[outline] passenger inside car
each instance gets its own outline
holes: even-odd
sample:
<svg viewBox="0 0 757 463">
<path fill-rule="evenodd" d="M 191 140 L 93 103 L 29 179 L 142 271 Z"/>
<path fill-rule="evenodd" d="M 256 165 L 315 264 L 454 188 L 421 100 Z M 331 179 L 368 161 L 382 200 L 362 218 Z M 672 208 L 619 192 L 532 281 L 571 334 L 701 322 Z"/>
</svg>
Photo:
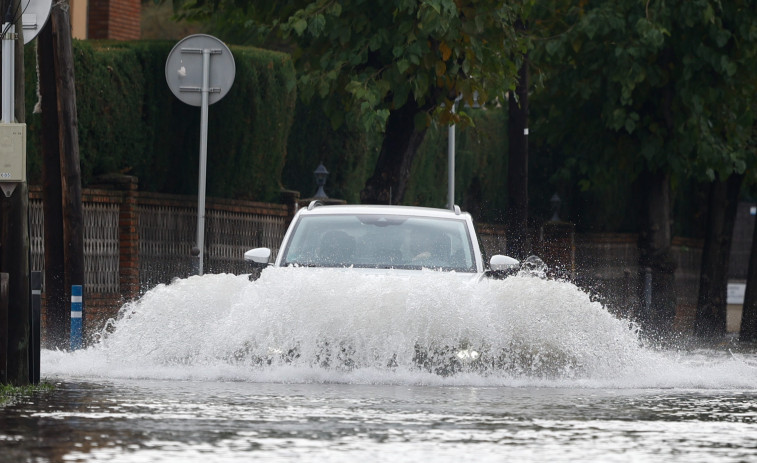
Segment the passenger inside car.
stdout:
<svg viewBox="0 0 757 463">
<path fill-rule="evenodd" d="M 447 266 L 449 261 L 451 248 L 450 239 L 446 234 L 435 232 L 425 232 L 416 231 L 410 237 L 410 254 L 412 263 L 417 265 L 432 266 L 434 267 Z"/>
<path fill-rule="evenodd" d="M 338 230 L 326 231 L 321 239 L 317 255 L 317 259 L 321 265 L 337 267 L 344 266 L 348 266 L 352 264 L 355 250 L 355 239 L 345 232 Z"/>
</svg>

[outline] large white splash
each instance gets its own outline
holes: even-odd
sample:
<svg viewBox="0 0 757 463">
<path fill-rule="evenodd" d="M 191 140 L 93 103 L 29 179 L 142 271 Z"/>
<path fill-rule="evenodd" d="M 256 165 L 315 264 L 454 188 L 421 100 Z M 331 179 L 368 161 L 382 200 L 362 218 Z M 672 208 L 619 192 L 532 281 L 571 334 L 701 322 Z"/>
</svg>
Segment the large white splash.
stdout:
<svg viewBox="0 0 757 463">
<path fill-rule="evenodd" d="M 347 270 L 267 268 L 259 280 L 251 282 L 246 276 L 212 275 L 183 279 L 154 288 L 137 301 L 125 305 L 98 342 L 86 350 L 73 353 L 43 351 L 43 374 L 106 378 L 129 377 L 271 381 L 322 381 L 374 383 L 509 385 L 563 385 L 593 387 L 756 387 L 757 367 L 748 360 L 729 357 L 710 360 L 645 348 L 632 323 L 615 317 L 571 283 L 521 275 L 502 280 L 471 280 L 455 274 L 426 271 L 408 275 L 367 275 Z"/>
</svg>

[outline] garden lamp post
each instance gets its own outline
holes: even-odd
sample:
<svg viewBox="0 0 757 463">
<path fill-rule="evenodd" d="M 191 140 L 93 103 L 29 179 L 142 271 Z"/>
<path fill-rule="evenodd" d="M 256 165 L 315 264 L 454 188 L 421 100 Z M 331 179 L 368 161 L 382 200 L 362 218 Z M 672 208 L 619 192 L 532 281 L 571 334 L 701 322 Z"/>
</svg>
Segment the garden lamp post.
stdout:
<svg viewBox="0 0 757 463">
<path fill-rule="evenodd" d="M 320 163 L 313 173 L 315 178 L 318 189 L 313 198 L 320 199 L 327 199 L 328 197 L 323 188 L 326 182 L 329 173 L 323 164 L 324 163 Z"/>
</svg>

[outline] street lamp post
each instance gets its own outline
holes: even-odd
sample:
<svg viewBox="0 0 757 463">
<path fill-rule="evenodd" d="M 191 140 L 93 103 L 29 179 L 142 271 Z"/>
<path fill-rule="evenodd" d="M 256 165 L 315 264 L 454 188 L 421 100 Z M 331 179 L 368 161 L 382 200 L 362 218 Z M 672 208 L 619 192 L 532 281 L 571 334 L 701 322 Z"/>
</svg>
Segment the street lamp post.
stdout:
<svg viewBox="0 0 757 463">
<path fill-rule="evenodd" d="M 447 205 L 450 210 L 454 210 L 455 202 L 454 203 L 455 185 L 455 159 L 456 131 L 455 124 L 451 124 L 448 128 L 448 198 Z M 457 105 L 463 95 L 459 95 L 452 104 L 451 113 L 455 114 Z"/>
<path fill-rule="evenodd" d="M 448 128 L 448 201 L 447 205 L 451 211 L 455 209 L 454 197 L 455 193 L 455 182 L 456 132 L 455 124 L 451 124 Z M 480 108 L 478 101 L 478 91 L 473 91 L 473 102 L 472 106 L 466 105 L 464 106 L 475 109 Z M 462 98 L 462 93 L 454 101 L 452 105 L 451 112 L 454 116 L 459 102 Z"/>
</svg>

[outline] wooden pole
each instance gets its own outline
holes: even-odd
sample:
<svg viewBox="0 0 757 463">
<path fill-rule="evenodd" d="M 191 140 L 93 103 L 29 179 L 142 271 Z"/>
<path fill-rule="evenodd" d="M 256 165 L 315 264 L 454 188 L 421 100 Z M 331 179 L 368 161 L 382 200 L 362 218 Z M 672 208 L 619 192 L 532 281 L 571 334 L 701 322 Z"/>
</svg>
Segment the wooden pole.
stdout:
<svg viewBox="0 0 757 463">
<path fill-rule="evenodd" d="M 68 347 L 70 339 L 70 314 L 68 302 L 72 285 L 84 285 L 83 216 L 81 200 L 81 177 L 79 159 L 78 130 L 72 46 L 68 2 L 62 1 L 54 4 L 51 10 L 50 20 L 38 36 L 38 56 L 40 91 L 42 107 L 43 196 L 45 224 L 45 284 L 48 341 L 51 346 L 63 349 Z"/>
<path fill-rule="evenodd" d="M 65 281 L 65 289 L 70 298 L 70 288 L 74 285 L 84 285 L 83 212 L 81 198 L 81 181 L 75 84 L 72 42 L 69 13 L 69 6 L 67 2 L 59 2 L 54 5 L 51 11 L 51 20 L 53 27 L 55 73 L 56 77 L 60 158 L 62 198 Z"/>
<path fill-rule="evenodd" d="M 69 342 L 70 318 L 70 309 L 66 295 L 63 238 L 63 224 L 60 158 L 58 127 L 57 95 L 54 59 L 53 28 L 49 20 L 37 37 L 38 80 L 41 103 L 41 133 L 43 214 L 44 218 L 44 252 L 46 325 L 47 344 L 52 348 L 66 349 Z"/>
</svg>

